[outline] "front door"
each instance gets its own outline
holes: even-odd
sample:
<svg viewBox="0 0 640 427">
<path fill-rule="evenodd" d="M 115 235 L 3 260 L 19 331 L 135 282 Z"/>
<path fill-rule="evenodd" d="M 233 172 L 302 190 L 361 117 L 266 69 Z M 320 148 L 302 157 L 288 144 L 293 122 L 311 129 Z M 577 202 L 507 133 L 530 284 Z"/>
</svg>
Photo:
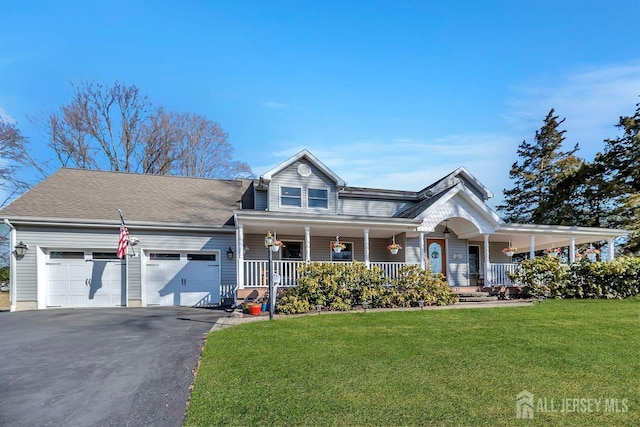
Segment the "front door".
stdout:
<svg viewBox="0 0 640 427">
<path fill-rule="evenodd" d="M 446 258 L 445 239 L 427 239 L 427 257 L 428 267 L 432 272 L 437 273 L 441 273 L 446 276 Z"/>
</svg>

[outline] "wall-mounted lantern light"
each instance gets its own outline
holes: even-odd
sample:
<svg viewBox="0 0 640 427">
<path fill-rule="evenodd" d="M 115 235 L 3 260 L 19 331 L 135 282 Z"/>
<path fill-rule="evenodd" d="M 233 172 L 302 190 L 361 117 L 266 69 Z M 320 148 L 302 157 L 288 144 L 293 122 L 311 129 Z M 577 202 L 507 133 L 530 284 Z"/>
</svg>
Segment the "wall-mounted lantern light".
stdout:
<svg viewBox="0 0 640 427">
<path fill-rule="evenodd" d="M 234 258 L 234 252 L 232 248 L 230 246 L 226 252 L 227 254 L 227 258 L 231 260 Z"/>
<path fill-rule="evenodd" d="M 19 242 L 19 243 L 15 245 L 15 250 L 17 258 L 18 257 L 24 257 L 26 254 L 28 250 L 29 246 L 22 241 Z"/>
</svg>

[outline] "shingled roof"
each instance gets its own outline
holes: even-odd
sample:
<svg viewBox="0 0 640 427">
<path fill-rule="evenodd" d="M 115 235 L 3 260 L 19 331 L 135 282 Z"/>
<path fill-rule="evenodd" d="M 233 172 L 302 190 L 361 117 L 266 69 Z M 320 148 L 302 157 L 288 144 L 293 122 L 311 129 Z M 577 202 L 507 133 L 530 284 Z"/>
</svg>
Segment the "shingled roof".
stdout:
<svg viewBox="0 0 640 427">
<path fill-rule="evenodd" d="M 229 223 L 234 210 L 240 209 L 242 196 L 252 180 L 225 180 L 151 175 L 78 169 L 62 168 L 44 180 L 0 211 L 0 218 L 20 218 L 77 220 L 119 221 L 118 209 L 122 210 L 127 223 L 144 222 L 142 223 L 203 225 L 217 227 Z"/>
</svg>

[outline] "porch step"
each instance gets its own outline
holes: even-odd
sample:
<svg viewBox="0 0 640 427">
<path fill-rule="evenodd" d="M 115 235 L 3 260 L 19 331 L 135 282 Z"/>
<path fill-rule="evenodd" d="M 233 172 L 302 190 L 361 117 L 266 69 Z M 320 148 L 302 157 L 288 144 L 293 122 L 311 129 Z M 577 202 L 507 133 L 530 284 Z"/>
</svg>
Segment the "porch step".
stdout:
<svg viewBox="0 0 640 427">
<path fill-rule="evenodd" d="M 491 296 L 488 292 L 472 290 L 464 290 L 454 289 L 453 293 L 459 295 L 459 302 L 491 302 L 499 300 L 497 296 Z"/>
<path fill-rule="evenodd" d="M 498 301 L 498 297 L 496 296 L 459 296 L 459 302 L 491 302 Z"/>
</svg>

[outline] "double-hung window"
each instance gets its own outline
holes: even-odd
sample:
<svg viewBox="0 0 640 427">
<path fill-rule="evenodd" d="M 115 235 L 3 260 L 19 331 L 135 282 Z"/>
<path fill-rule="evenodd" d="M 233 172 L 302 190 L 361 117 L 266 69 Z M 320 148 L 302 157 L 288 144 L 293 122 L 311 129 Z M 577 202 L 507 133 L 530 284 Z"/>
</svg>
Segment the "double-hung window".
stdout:
<svg viewBox="0 0 640 427">
<path fill-rule="evenodd" d="M 301 188 L 295 187 L 281 187 L 281 206 L 285 206 L 300 207 L 302 206 L 302 192 Z"/>
<path fill-rule="evenodd" d="M 308 208 L 328 208 L 328 190 L 324 189 L 320 189 L 308 188 Z"/>
</svg>

